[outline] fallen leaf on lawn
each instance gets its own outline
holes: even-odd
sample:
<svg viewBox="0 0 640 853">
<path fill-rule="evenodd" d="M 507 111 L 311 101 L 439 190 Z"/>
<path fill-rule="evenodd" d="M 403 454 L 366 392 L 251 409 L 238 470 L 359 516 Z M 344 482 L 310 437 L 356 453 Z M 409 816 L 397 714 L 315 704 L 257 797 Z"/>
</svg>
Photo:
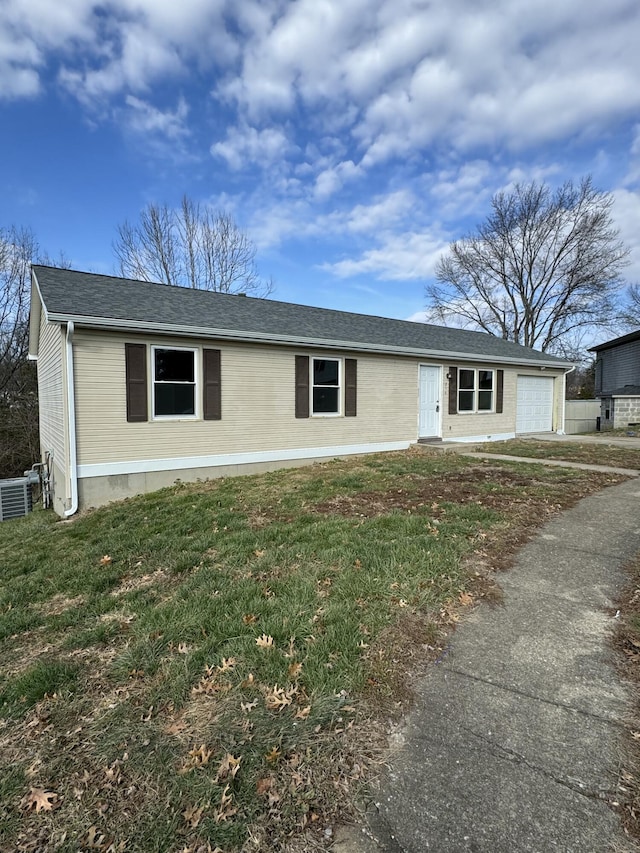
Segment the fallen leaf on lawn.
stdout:
<svg viewBox="0 0 640 853">
<path fill-rule="evenodd" d="M 244 679 L 240 686 L 244 688 L 249 686 L 253 686 L 255 682 L 255 679 L 253 673 L 249 673 L 249 674 L 246 679 Z"/>
<path fill-rule="evenodd" d="M 354 566 L 356 569 L 360 569 L 362 566 L 361 560 L 357 558 L 354 562 Z"/>
<path fill-rule="evenodd" d="M 263 777 L 265 778 L 258 779 L 256 785 L 256 792 L 258 796 L 262 796 L 268 792 L 272 786 L 274 782 L 273 777 Z"/>
<path fill-rule="evenodd" d="M 185 821 L 191 828 L 196 828 L 200 822 L 205 808 L 201 807 L 189 806 L 182 814 Z"/>
<path fill-rule="evenodd" d="M 256 645 L 261 648 L 273 648 L 274 641 L 272 636 L 264 634 L 262 636 L 256 639 Z"/>
<path fill-rule="evenodd" d="M 268 763 L 273 763 L 280 757 L 281 753 L 278 748 L 274 746 L 265 756 Z"/>
<path fill-rule="evenodd" d="M 229 791 L 230 786 L 227 783 L 223 791 L 221 799 L 220 807 L 214 816 L 215 822 L 218 823 L 224 822 L 237 813 L 238 809 L 233 806 L 233 798 Z"/>
<path fill-rule="evenodd" d="M 104 566 L 112 563 L 112 557 L 108 555 L 104 555 L 99 561 L 99 564 Z"/>
<path fill-rule="evenodd" d="M 186 772 L 189 770 L 207 765 L 212 753 L 206 746 L 204 743 L 199 747 L 195 747 L 188 752 L 188 757 L 183 766 L 182 772 Z"/>
<path fill-rule="evenodd" d="M 51 811 L 60 805 L 61 801 L 57 793 L 38 788 L 32 787 L 27 795 L 23 799 L 23 807 L 29 810 L 35 810 L 36 814 L 42 811 Z"/>
<path fill-rule="evenodd" d="M 249 712 L 253 710 L 258 704 L 258 700 L 257 699 L 252 702 L 248 703 L 241 702 L 241 709 L 245 712 Z"/>
<path fill-rule="evenodd" d="M 180 642 L 178 645 L 178 653 L 183 654 L 187 654 L 190 652 L 191 648 L 186 642 Z"/>
<path fill-rule="evenodd" d="M 255 556 L 259 558 L 263 557 L 265 555 L 266 551 L 264 550 L 260 550 L 256 549 L 254 552 Z"/>
<path fill-rule="evenodd" d="M 95 825 L 92 825 L 89 829 L 83 843 L 83 845 L 91 849 L 104 851 L 111 845 L 104 834 L 99 831 Z"/>
<path fill-rule="evenodd" d="M 298 686 L 291 686 L 287 689 L 281 688 L 276 684 L 265 696 L 265 702 L 268 709 L 278 711 L 292 704 L 293 698 L 298 692 Z"/>
<path fill-rule="evenodd" d="M 294 662 L 289 665 L 288 670 L 289 677 L 293 679 L 297 678 L 300 674 L 302 670 L 302 663 Z"/>
<path fill-rule="evenodd" d="M 473 597 L 468 593 L 462 592 L 459 597 L 460 604 L 464 606 L 469 606 L 473 601 Z"/>
<path fill-rule="evenodd" d="M 270 807 L 274 806 L 278 802 L 279 802 L 281 798 L 277 791 L 269 791 L 268 796 L 268 803 Z"/>
<path fill-rule="evenodd" d="M 258 621 L 258 617 L 254 614 L 250 613 L 246 614 L 242 617 L 243 624 L 248 625 L 254 624 Z"/>
<path fill-rule="evenodd" d="M 224 672 L 233 669 L 237 663 L 237 661 L 233 656 L 228 658 L 223 658 L 221 664 L 217 668 L 220 672 Z"/>
<path fill-rule="evenodd" d="M 180 733 L 186 729 L 186 724 L 182 721 L 175 721 L 165 727 L 164 730 L 165 733 L 171 735 L 176 735 Z"/>
<path fill-rule="evenodd" d="M 294 719 L 304 720 L 307 719 L 311 711 L 311 707 L 310 705 L 298 710 L 294 716 Z"/>
<path fill-rule="evenodd" d="M 228 778 L 235 778 L 240 768 L 242 756 L 236 757 L 229 753 L 227 754 L 219 766 L 216 775 L 216 783 L 223 781 Z"/>
</svg>

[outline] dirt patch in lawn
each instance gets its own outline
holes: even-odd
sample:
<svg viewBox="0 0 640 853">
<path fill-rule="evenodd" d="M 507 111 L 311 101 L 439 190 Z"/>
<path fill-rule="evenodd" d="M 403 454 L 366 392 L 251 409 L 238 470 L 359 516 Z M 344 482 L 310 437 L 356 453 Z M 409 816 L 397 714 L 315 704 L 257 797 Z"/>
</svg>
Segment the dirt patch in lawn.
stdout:
<svg viewBox="0 0 640 853">
<path fill-rule="evenodd" d="M 407 486 L 386 491 L 374 491 L 348 495 L 340 495 L 316 504 L 312 509 L 318 513 L 373 518 L 395 511 L 408 512 L 419 512 L 438 518 L 445 514 L 447 503 L 463 504 L 471 502 L 496 510 L 512 509 L 519 504 L 526 504 L 528 512 L 535 503 L 535 489 L 542 486 L 548 494 L 538 502 L 548 513 L 571 506 L 579 499 L 605 486 L 621 482 L 622 476 L 595 473 L 589 481 L 576 479 L 570 475 L 564 477 L 560 474 L 551 483 L 496 465 L 485 464 L 466 468 L 461 472 L 447 472 L 436 478 L 423 479 L 417 476 L 410 478 Z M 548 495 L 550 485 L 554 487 L 551 502 Z"/>
</svg>

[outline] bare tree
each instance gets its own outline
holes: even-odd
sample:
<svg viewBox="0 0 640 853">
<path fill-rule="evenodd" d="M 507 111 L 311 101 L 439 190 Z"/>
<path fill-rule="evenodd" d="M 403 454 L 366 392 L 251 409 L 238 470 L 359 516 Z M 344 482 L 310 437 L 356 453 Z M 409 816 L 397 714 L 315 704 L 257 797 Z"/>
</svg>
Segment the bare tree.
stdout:
<svg viewBox="0 0 640 853">
<path fill-rule="evenodd" d="M 612 196 L 594 188 L 590 178 L 584 178 L 577 187 L 570 180 L 554 191 L 540 183 L 518 184 L 509 192 L 500 192 L 493 197 L 491 214 L 472 234 L 451 244 L 447 255 L 440 259 L 436 269 L 436 282 L 426 287 L 428 305 L 439 320 L 483 330 L 496 336 L 545 351 L 557 351 L 566 337 L 588 327 L 613 327 L 619 316 L 617 297 L 623 282 L 621 272 L 627 261 L 628 252 L 611 221 Z"/>
<path fill-rule="evenodd" d="M 225 293 L 245 293 L 257 296 L 268 296 L 273 290 L 273 281 L 260 279 L 257 267 L 255 246 L 246 234 L 239 228 L 230 214 L 221 211 L 213 212 L 184 195 L 179 210 L 163 205 L 149 204 L 142 212 L 137 226 L 126 222 L 118 227 L 114 248 L 120 273 L 127 277 Z"/>
<path fill-rule="evenodd" d="M 628 325 L 632 327 L 640 327 L 640 285 L 635 284 L 630 286 L 627 295 L 627 304 L 625 314 L 625 320 Z"/>
<path fill-rule="evenodd" d="M 30 229 L 12 226 L 0 229 L 0 477 L 17 476 L 38 459 L 39 452 L 37 383 L 35 365 L 27 361 L 29 325 L 30 268 L 32 263 L 39 262 L 57 266 L 70 266 L 62 254 L 56 262 L 40 251 L 37 239 Z"/>
</svg>

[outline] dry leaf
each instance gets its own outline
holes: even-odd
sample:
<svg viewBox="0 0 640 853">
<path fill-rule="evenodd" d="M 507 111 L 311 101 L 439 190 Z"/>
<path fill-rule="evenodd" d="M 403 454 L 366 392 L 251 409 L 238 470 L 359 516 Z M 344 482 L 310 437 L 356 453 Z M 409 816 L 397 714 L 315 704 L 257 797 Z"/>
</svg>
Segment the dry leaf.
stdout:
<svg viewBox="0 0 640 853">
<path fill-rule="evenodd" d="M 258 796 L 262 796 L 267 793 L 272 786 L 274 782 L 273 777 L 263 777 L 265 778 L 258 779 L 256 785 L 256 792 Z"/>
<path fill-rule="evenodd" d="M 273 642 L 273 637 L 269 635 L 263 634 L 262 636 L 256 639 L 256 643 L 258 647 L 263 648 L 273 648 L 274 640 Z"/>
<path fill-rule="evenodd" d="M 104 555 L 99 561 L 99 564 L 103 566 L 108 565 L 112 563 L 112 557 L 108 555 Z"/>
<path fill-rule="evenodd" d="M 303 720 L 307 719 L 311 711 L 311 707 L 310 705 L 298 710 L 294 716 L 294 719 Z"/>
<path fill-rule="evenodd" d="M 258 700 L 257 699 L 252 702 L 248 703 L 241 702 L 241 709 L 245 712 L 249 712 L 253 710 L 258 704 Z"/>
<path fill-rule="evenodd" d="M 253 673 L 249 673 L 249 674 L 246 679 L 245 678 L 241 684 L 241 687 L 244 688 L 251 686 L 253 686 L 255 682 L 255 679 Z"/>
<path fill-rule="evenodd" d="M 273 763 L 280 757 L 281 753 L 279 749 L 275 745 L 265 756 L 268 763 Z"/>
<path fill-rule="evenodd" d="M 242 618 L 243 623 L 246 625 L 250 625 L 254 624 L 258 621 L 258 617 L 254 614 L 250 613 L 251 614 L 245 614 Z"/>
<path fill-rule="evenodd" d="M 266 551 L 264 550 L 260 550 L 256 549 L 254 552 L 255 556 L 259 558 L 263 557 L 265 555 Z"/>
<path fill-rule="evenodd" d="M 240 768 L 242 756 L 236 757 L 229 753 L 224 758 L 218 768 L 216 778 L 216 783 L 224 780 L 228 778 L 235 778 Z"/>
<path fill-rule="evenodd" d="M 200 821 L 205 808 L 201 807 L 189 806 L 182 814 L 185 821 L 192 828 L 197 827 Z"/>
<path fill-rule="evenodd" d="M 227 784 L 224 789 L 222 794 L 220 806 L 214 817 L 216 823 L 224 822 L 237 813 L 237 808 L 233 806 L 233 800 L 232 796 L 229 792 L 229 784 Z"/>
<path fill-rule="evenodd" d="M 217 668 L 220 672 L 224 672 L 233 669 L 237 663 L 237 661 L 233 656 L 228 658 L 223 658 L 221 664 Z"/>
<path fill-rule="evenodd" d="M 60 805 L 61 801 L 57 793 L 37 788 L 32 787 L 23 800 L 23 806 L 28 810 L 35 810 L 36 814 L 42 811 L 51 811 Z"/>
<path fill-rule="evenodd" d="M 464 606 L 468 606 L 474 601 L 471 595 L 465 592 L 462 592 L 459 597 L 460 604 Z"/>
<path fill-rule="evenodd" d="M 288 673 L 290 678 L 295 679 L 300 675 L 302 668 L 302 663 L 294 662 L 289 665 L 288 669 Z"/>
<path fill-rule="evenodd" d="M 279 710 L 292 704 L 293 698 L 298 692 L 298 686 L 291 686 L 287 689 L 281 688 L 276 684 L 265 696 L 265 705 L 271 710 Z"/>
<path fill-rule="evenodd" d="M 206 746 L 204 743 L 199 747 L 195 747 L 188 752 L 188 757 L 182 768 L 183 773 L 195 768 L 207 765 L 212 753 Z"/>
</svg>

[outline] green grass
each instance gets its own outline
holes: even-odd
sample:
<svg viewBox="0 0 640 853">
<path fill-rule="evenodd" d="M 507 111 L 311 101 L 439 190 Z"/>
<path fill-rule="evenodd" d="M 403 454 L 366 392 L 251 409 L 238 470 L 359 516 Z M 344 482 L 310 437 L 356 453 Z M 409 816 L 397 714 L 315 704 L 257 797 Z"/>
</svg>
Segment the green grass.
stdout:
<svg viewBox="0 0 640 853">
<path fill-rule="evenodd" d="M 537 441 L 532 439 L 490 443 L 482 445 L 482 452 L 536 458 L 549 459 L 582 463 L 603 465 L 636 470 L 640 470 L 640 449 L 633 447 L 625 447 L 606 443 L 606 437 L 596 443 L 592 442 L 573 442 Z"/>
<path fill-rule="evenodd" d="M 443 627 L 464 591 L 476 596 L 473 552 L 496 564 L 544 517 L 613 479 L 535 465 L 483 465 L 455 456 L 414 451 L 172 488 L 89 512 L 66 524 L 43 510 L 0 526 L 0 730 L 0 779 L 4 780 L 0 849 L 15 849 L 18 831 L 45 850 L 76 850 L 90 847 L 92 827 L 129 851 L 196 849 L 203 842 L 226 851 L 239 850 L 251 835 L 262 849 L 280 850 L 289 836 L 348 813 L 377 738 L 373 716 L 391 711 L 403 695 L 402 663 L 424 644 L 442 643 Z M 56 809 L 36 813 L 30 806 L 31 787 L 54 792 Z"/>
</svg>

